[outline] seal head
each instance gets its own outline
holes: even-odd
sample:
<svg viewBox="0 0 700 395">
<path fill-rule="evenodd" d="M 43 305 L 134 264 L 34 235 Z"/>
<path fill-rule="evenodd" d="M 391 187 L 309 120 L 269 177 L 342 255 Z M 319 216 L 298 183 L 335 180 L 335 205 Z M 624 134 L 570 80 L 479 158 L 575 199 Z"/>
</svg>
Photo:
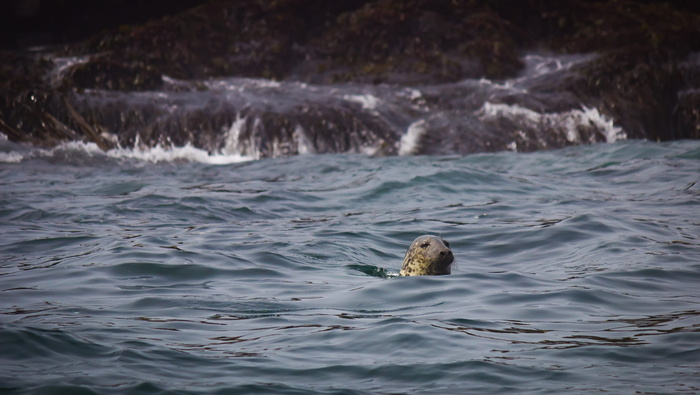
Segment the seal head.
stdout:
<svg viewBox="0 0 700 395">
<path fill-rule="evenodd" d="M 406 253 L 400 275 L 405 276 L 430 275 L 446 275 L 451 273 L 451 266 L 454 261 L 454 256 L 447 241 L 437 236 L 425 235 L 415 239 Z"/>
</svg>

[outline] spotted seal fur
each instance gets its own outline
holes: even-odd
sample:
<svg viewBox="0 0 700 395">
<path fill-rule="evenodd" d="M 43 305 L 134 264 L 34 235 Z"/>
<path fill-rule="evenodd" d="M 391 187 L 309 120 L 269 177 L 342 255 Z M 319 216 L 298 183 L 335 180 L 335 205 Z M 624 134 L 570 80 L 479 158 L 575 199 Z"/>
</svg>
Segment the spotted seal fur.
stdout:
<svg viewBox="0 0 700 395">
<path fill-rule="evenodd" d="M 432 275 L 446 275 L 451 273 L 451 266 L 454 261 L 454 256 L 449 246 L 448 242 L 440 237 L 428 235 L 424 235 L 415 239 L 406 253 L 400 273 L 403 276 Z"/>
</svg>

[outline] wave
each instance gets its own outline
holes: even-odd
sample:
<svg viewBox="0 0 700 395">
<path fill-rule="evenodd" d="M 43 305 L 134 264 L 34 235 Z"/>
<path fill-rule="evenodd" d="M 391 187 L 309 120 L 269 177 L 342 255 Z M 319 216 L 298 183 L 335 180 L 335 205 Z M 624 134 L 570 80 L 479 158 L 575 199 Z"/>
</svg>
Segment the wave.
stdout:
<svg viewBox="0 0 700 395">
<path fill-rule="evenodd" d="M 557 113 L 540 113 L 518 105 L 496 104 L 486 102 L 477 112 L 477 116 L 484 121 L 506 118 L 519 123 L 525 128 L 531 129 L 536 128 L 553 128 L 559 130 L 569 143 L 596 142 L 595 133 L 600 133 L 604 137 L 604 141 L 610 143 L 628 138 L 626 133 L 611 120 L 603 116 L 597 109 L 584 107 L 580 110 L 576 109 Z M 513 150 L 518 150 L 516 146 Z M 523 135 L 522 131 L 519 135 Z"/>
<path fill-rule="evenodd" d="M 180 147 L 175 146 L 169 147 L 158 144 L 153 147 L 144 147 L 138 146 L 131 148 L 118 147 L 105 151 L 101 150 L 96 143 L 74 141 L 62 143 L 52 148 L 36 148 L 7 142 L 7 137 L 0 132 L 0 163 L 17 163 L 37 159 L 49 159 L 63 161 L 70 163 L 84 163 L 86 159 L 101 160 L 108 160 L 131 161 L 152 163 L 171 162 L 196 162 L 215 165 L 223 165 L 244 162 L 256 159 L 255 157 L 248 156 L 237 153 L 211 153 L 206 150 L 194 147 L 190 142 Z"/>
<path fill-rule="evenodd" d="M 515 78 L 500 80 L 470 79 L 454 83 L 406 87 L 387 85 L 348 84 L 316 85 L 292 81 L 275 81 L 247 78 L 223 78 L 204 81 L 187 81 L 164 77 L 162 90 L 155 91 L 124 91 L 101 89 L 73 90 L 50 95 L 30 108 L 18 107 L 3 120 L 6 134 L 14 141 L 24 141 L 45 146 L 68 140 L 94 143 L 111 158 L 156 162 L 181 160 L 215 164 L 225 164 L 270 157 L 331 153 L 356 153 L 381 156 L 403 155 L 467 154 L 476 152 L 513 151 L 523 152 L 602 142 L 612 142 L 634 136 L 633 131 L 625 131 L 606 113 L 572 94 L 551 88 L 577 75 L 577 68 L 595 58 L 591 55 L 543 56 L 526 55 L 524 72 Z M 68 145 L 64 143 L 52 150 L 24 152 L 4 149 L 0 162 L 17 163 L 28 157 L 55 155 L 55 151 L 82 150 L 96 156 L 92 145 Z M 59 78 L 66 66 L 86 59 L 57 57 L 55 70 L 48 78 Z M 21 132 L 18 125 L 32 132 Z"/>
</svg>

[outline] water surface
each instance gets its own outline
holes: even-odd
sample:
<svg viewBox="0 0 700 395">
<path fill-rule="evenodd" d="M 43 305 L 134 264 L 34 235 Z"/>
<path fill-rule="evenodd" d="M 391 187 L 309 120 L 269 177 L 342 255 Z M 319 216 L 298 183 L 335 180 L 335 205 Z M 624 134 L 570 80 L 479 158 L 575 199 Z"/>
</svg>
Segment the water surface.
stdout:
<svg viewBox="0 0 700 395">
<path fill-rule="evenodd" d="M 100 154 L 76 145 L 48 151 L 26 149 L 4 142 L 0 154 L 0 365 L 0 389 L 13 394 L 82 393 L 340 393 L 353 394 L 376 393 L 691 393 L 700 391 L 700 144 L 692 140 L 661 144 L 638 141 L 575 147 L 550 152 L 372 158 L 360 155 L 311 155 L 216 165 L 174 158 L 158 162 Z M 451 276 L 397 278 L 404 252 L 415 236 L 438 233 L 450 242 L 458 262 Z"/>
</svg>

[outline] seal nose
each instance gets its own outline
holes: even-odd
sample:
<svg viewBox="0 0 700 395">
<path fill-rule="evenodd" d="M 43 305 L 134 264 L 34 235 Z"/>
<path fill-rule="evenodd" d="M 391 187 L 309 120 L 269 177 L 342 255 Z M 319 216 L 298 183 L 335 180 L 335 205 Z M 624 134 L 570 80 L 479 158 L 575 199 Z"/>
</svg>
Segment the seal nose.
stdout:
<svg viewBox="0 0 700 395">
<path fill-rule="evenodd" d="M 449 249 L 446 251 L 441 251 L 440 254 L 442 256 L 450 256 L 452 255 L 452 251 Z"/>
</svg>

